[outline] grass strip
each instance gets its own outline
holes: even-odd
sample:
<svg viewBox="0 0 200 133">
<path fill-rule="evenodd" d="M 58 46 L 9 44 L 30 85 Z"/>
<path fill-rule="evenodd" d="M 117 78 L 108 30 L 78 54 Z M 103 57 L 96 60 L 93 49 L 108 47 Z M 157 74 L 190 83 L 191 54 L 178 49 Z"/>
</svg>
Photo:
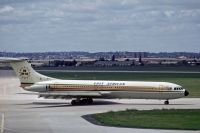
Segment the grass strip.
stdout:
<svg viewBox="0 0 200 133">
<path fill-rule="evenodd" d="M 94 114 L 90 116 L 93 117 L 93 118 L 104 125 L 122 127 L 141 128 L 162 129 L 170 129 L 191 130 L 200 130 L 200 109 L 163 109 L 161 110 L 145 110 L 141 111 L 135 110 L 130 110 L 114 112 L 112 111 L 104 113 Z"/>
</svg>

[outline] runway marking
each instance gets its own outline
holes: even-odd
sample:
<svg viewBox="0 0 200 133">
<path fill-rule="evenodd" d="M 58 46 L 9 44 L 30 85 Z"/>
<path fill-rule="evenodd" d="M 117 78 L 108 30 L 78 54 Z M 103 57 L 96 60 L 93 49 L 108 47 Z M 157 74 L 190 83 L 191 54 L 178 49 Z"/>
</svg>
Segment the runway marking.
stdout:
<svg viewBox="0 0 200 133">
<path fill-rule="evenodd" d="M 4 116 L 5 118 L 4 114 L 2 114 L 1 127 L 0 133 L 4 133 L 4 121 L 5 120 Z"/>
</svg>

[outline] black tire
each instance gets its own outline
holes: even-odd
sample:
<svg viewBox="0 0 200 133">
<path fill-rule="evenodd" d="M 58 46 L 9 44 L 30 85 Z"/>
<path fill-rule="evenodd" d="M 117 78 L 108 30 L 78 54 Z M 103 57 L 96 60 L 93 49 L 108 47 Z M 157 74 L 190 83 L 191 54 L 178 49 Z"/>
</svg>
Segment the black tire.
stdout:
<svg viewBox="0 0 200 133">
<path fill-rule="evenodd" d="M 89 104 L 92 104 L 93 103 L 93 99 L 91 98 L 89 98 L 87 99 Z"/>
<path fill-rule="evenodd" d="M 169 103 L 168 99 L 167 101 L 164 102 L 165 105 L 168 105 Z"/>
<path fill-rule="evenodd" d="M 71 103 L 71 105 L 77 105 L 77 102 L 74 100 L 72 100 Z"/>
<path fill-rule="evenodd" d="M 85 105 L 83 104 L 88 104 L 88 100 L 87 99 L 83 99 L 79 102 L 81 102 L 81 104 Z"/>
</svg>

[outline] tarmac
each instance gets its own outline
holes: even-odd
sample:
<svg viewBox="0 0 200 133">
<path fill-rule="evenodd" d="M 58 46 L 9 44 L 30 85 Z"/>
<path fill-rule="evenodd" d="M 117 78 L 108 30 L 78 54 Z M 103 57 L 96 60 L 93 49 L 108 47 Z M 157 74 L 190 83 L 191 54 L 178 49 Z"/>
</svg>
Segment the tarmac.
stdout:
<svg viewBox="0 0 200 133">
<path fill-rule="evenodd" d="M 79 132 L 86 133 L 134 133 L 181 133 L 200 133 L 200 131 L 182 130 L 169 130 L 151 129 L 129 128 L 123 128 L 102 126 L 94 125 L 82 118 L 83 115 L 85 115 L 110 111 L 114 111 L 130 109 L 146 110 L 155 109 L 169 108 L 192 109 L 200 109 L 200 98 L 183 98 L 174 100 L 170 100 L 170 105 L 164 105 L 163 102 L 165 101 L 153 100 L 124 99 L 104 100 L 95 100 L 93 105 L 77 106 L 71 106 L 70 104 L 71 100 L 54 100 L 39 98 L 34 95 L 18 94 L 22 93 L 27 92 L 19 87 L 20 82 L 12 70 L 0 70 L 0 133 L 81 133 Z"/>
</svg>

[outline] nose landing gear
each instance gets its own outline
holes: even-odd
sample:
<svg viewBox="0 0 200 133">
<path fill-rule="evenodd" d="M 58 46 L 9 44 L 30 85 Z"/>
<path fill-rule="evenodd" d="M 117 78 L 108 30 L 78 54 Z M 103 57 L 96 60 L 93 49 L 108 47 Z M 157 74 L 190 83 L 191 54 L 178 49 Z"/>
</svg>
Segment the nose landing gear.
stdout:
<svg viewBox="0 0 200 133">
<path fill-rule="evenodd" d="M 167 100 L 163 103 L 166 105 L 170 104 L 169 103 L 169 101 Z"/>
</svg>

